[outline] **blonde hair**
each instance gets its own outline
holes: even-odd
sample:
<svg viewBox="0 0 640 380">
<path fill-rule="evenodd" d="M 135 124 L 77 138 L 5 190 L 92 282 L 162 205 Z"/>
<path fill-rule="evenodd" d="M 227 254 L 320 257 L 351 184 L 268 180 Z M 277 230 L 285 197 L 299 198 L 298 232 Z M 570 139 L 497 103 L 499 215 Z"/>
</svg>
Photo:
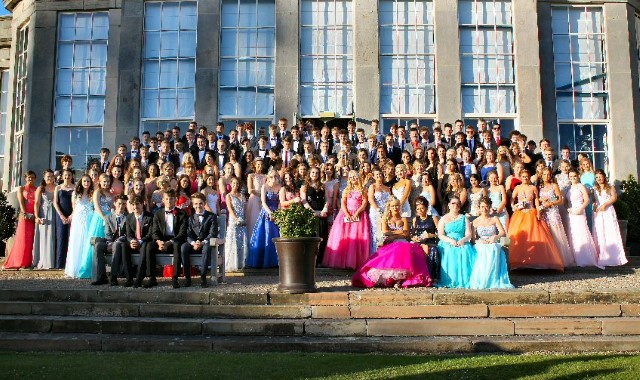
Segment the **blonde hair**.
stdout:
<svg viewBox="0 0 640 380">
<path fill-rule="evenodd" d="M 395 204 L 396 204 L 400 206 L 400 200 L 394 196 L 390 196 L 392 197 L 389 197 L 384 210 L 383 218 L 382 218 L 385 223 L 390 219 L 391 215 L 391 207 Z"/>
<path fill-rule="evenodd" d="M 363 184 L 357 171 L 353 170 L 350 170 L 347 177 L 348 178 L 350 177 L 353 172 L 355 175 L 356 180 L 356 184 L 354 186 L 352 182 L 352 181 L 348 179 L 347 186 L 345 190 L 345 194 L 349 194 L 350 192 L 355 190 L 358 191 L 362 192 L 363 190 Z"/>
</svg>

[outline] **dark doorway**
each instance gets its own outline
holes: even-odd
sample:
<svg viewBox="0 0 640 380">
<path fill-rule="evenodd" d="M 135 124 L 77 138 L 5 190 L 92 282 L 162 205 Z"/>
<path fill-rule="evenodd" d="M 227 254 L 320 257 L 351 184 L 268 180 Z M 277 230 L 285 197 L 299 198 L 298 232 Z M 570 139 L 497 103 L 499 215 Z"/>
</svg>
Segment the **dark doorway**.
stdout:
<svg viewBox="0 0 640 380">
<path fill-rule="evenodd" d="M 350 118 L 338 118 L 330 120 L 326 124 L 330 128 L 337 127 L 341 129 L 347 129 L 347 123 L 351 120 L 353 119 Z M 316 127 L 323 127 L 325 124 L 322 120 L 323 119 L 315 118 L 311 118 L 309 119 L 304 119 L 305 122 L 308 121 L 312 122 Z"/>
</svg>

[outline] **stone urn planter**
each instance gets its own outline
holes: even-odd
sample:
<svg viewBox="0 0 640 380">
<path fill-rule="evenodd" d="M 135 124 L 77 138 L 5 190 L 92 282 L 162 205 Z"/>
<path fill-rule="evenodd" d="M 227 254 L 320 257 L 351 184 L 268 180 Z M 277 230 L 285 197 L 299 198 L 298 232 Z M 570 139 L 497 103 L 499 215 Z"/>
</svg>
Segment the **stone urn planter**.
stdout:
<svg viewBox="0 0 640 380">
<path fill-rule="evenodd" d="M 318 219 L 314 211 L 306 208 L 301 203 L 295 203 L 291 207 L 273 212 L 274 223 L 280 227 L 280 237 L 273 239 L 278 254 L 279 264 L 279 283 L 278 290 L 287 293 L 303 293 L 316 291 L 315 272 L 316 259 L 322 239 L 317 237 L 317 227 Z"/>
</svg>

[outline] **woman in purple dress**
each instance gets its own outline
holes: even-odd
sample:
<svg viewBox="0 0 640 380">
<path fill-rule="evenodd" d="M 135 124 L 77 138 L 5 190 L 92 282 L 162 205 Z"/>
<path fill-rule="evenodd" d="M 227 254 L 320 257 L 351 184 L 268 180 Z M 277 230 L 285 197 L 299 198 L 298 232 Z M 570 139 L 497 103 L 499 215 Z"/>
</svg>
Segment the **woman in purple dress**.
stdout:
<svg viewBox="0 0 640 380">
<path fill-rule="evenodd" d="M 595 201 L 593 209 L 593 238 L 599 253 L 598 265 L 603 266 L 617 266 L 626 264 L 627 260 L 625 256 L 624 246 L 621 237 L 616 213 L 613 205 L 617 199 L 616 189 L 607 182 L 606 174 L 601 169 L 595 170 L 595 182 L 594 191 Z"/>
<path fill-rule="evenodd" d="M 566 197 L 565 201 L 566 209 L 568 213 L 566 226 L 572 252 L 575 260 L 575 264 L 580 267 L 593 266 L 598 266 L 598 257 L 597 250 L 590 231 L 588 227 L 585 210 L 589 203 L 589 194 L 585 186 L 580 183 L 580 176 L 576 169 L 571 169 L 568 173 L 570 184 L 565 193 Z"/>
</svg>

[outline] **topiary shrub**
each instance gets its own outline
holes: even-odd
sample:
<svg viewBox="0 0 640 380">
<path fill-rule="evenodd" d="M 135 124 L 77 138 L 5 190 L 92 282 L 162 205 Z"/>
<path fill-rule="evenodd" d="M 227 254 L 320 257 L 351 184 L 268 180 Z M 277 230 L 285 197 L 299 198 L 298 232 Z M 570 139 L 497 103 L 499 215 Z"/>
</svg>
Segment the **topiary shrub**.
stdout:
<svg viewBox="0 0 640 380">
<path fill-rule="evenodd" d="M 620 187 L 622 191 L 614 205 L 618 219 L 623 220 L 628 220 L 628 224 L 627 241 L 640 242 L 640 184 L 634 176 L 630 175 L 627 179 L 621 182 Z"/>
<path fill-rule="evenodd" d="M 279 209 L 272 214 L 275 224 L 279 226 L 280 232 L 280 236 L 283 238 L 315 237 L 317 232 L 317 225 L 318 219 L 314 212 L 305 208 L 301 203 L 296 203 L 285 209 Z"/>
<path fill-rule="evenodd" d="M 0 191 L 0 242 L 5 242 L 15 234 L 17 223 L 18 217 L 16 209 L 8 203 L 6 193 Z"/>
</svg>

